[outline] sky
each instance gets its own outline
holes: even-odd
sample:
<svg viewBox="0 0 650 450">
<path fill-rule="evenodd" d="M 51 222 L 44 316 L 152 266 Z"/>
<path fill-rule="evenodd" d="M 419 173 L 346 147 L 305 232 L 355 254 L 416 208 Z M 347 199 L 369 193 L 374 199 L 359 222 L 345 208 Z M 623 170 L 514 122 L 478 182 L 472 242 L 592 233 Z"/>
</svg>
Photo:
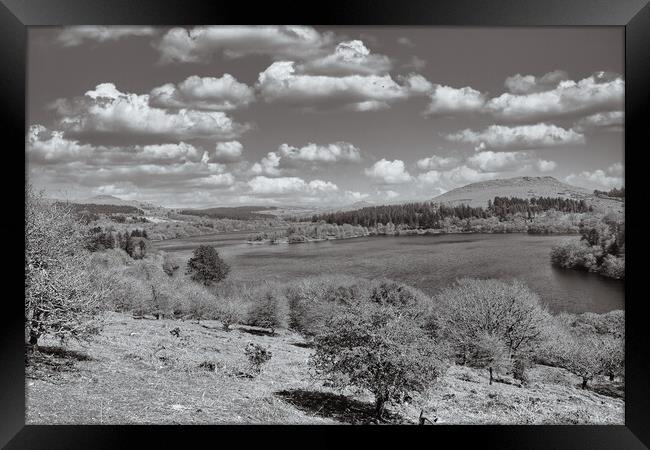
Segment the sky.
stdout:
<svg viewBox="0 0 650 450">
<path fill-rule="evenodd" d="M 51 197 L 75 200 L 102 194 L 174 207 L 207 207 L 231 205 L 342 206 L 364 201 L 375 203 L 426 200 L 457 187 L 484 180 L 522 176 L 550 176 L 577 186 L 605 190 L 623 185 L 624 36 L 622 27 L 537 28 L 234 26 L 168 27 L 79 26 L 75 27 L 30 27 L 28 37 L 28 127 L 26 145 L 28 180 Z"/>
</svg>

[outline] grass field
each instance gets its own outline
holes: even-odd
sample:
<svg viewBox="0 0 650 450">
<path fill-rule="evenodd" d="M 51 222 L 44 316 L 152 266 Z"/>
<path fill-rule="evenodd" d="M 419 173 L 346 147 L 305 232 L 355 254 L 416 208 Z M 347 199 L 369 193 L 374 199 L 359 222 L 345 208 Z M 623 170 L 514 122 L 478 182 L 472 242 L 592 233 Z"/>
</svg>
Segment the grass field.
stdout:
<svg viewBox="0 0 650 450">
<path fill-rule="evenodd" d="M 372 422 L 373 404 L 370 395 L 332 391 L 310 376 L 308 361 L 311 351 L 299 335 L 282 330 L 271 336 L 264 330 L 248 327 L 237 327 L 229 332 L 222 331 L 219 322 L 135 319 L 126 314 L 106 313 L 102 333 L 85 346 L 72 345 L 62 348 L 55 342 L 42 341 L 40 352 L 27 365 L 26 394 L 26 424 L 175 424 L 262 423 L 323 424 Z M 427 396 L 426 403 L 404 405 L 390 410 L 389 421 L 395 423 L 416 423 L 422 407 L 428 418 L 438 417 L 437 424 L 484 423 L 580 423 L 623 424 L 624 404 L 619 384 L 596 379 L 591 390 L 579 389 L 579 379 L 562 369 L 537 365 L 529 371 L 530 383 L 525 387 L 499 382 L 489 386 L 487 372 L 453 365 Z M 273 356 L 259 375 L 253 378 L 242 376 L 248 366 L 244 350 L 249 341 L 270 348 Z M 181 334 L 177 337 L 169 332 L 178 327 Z M 503 381 L 514 383 L 508 376 Z"/>
</svg>

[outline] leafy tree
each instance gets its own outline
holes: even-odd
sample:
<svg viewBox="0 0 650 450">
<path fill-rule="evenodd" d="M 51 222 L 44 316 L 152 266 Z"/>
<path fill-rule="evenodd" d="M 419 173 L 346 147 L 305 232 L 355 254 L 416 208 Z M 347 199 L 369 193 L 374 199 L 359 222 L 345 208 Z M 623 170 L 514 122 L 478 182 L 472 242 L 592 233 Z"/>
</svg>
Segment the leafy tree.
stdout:
<svg viewBox="0 0 650 450">
<path fill-rule="evenodd" d="M 105 287 L 95 283 L 89 269 L 90 254 L 83 248 L 86 244 L 81 226 L 74 219 L 72 211 L 64 204 L 48 204 L 43 199 L 42 194 L 34 192 L 31 186 L 26 186 L 25 238 L 25 327 L 26 339 L 30 345 L 36 346 L 40 337 L 44 334 L 49 334 L 62 339 L 71 338 L 85 338 L 97 331 L 97 323 L 93 320 L 100 309 Z"/>
<path fill-rule="evenodd" d="M 577 336 L 572 339 L 567 339 L 561 343 L 561 347 L 557 350 L 559 354 L 559 365 L 582 379 L 581 388 L 586 389 L 590 380 L 603 371 L 602 356 L 602 343 L 599 339 L 589 336 Z"/>
<path fill-rule="evenodd" d="M 202 245 L 193 251 L 193 256 L 188 260 L 187 267 L 187 272 L 193 280 L 200 282 L 207 286 L 217 283 L 225 279 L 230 269 L 229 265 L 220 257 L 216 249 L 211 246 Z"/>
<path fill-rule="evenodd" d="M 270 329 L 272 334 L 275 334 L 275 329 L 287 327 L 288 321 L 288 310 L 287 301 L 283 294 L 274 286 L 267 285 L 263 288 L 256 290 L 253 296 L 253 300 L 248 312 L 248 324 Z"/>
<path fill-rule="evenodd" d="M 328 320 L 327 324 L 315 338 L 315 351 L 310 362 L 318 375 L 337 387 L 344 388 L 350 386 L 370 391 L 374 395 L 376 417 L 382 419 L 387 403 L 402 403 L 411 393 L 424 392 L 442 374 L 443 366 L 436 349 L 436 344 L 420 327 L 417 321 L 402 309 L 394 306 L 371 303 L 364 305 L 352 305 L 340 311 Z"/>
</svg>

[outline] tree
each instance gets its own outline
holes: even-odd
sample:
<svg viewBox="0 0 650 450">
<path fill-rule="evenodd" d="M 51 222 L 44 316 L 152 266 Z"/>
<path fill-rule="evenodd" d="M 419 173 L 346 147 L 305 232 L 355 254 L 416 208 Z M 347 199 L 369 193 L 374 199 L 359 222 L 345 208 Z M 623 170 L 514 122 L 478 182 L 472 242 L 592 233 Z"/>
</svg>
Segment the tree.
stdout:
<svg viewBox="0 0 650 450">
<path fill-rule="evenodd" d="M 590 380 L 603 371 L 603 366 L 601 358 L 602 352 L 602 343 L 599 339 L 589 336 L 576 336 L 572 339 L 569 339 L 561 343 L 561 347 L 558 351 L 559 355 L 559 365 L 582 379 L 581 388 L 586 389 Z"/>
<path fill-rule="evenodd" d="M 210 246 L 202 245 L 193 251 L 193 256 L 188 260 L 187 267 L 187 272 L 193 280 L 200 282 L 207 286 L 217 283 L 225 279 L 230 269 L 228 265 L 219 255 L 216 249 Z"/>
<path fill-rule="evenodd" d="M 481 280 L 465 278 L 457 281 L 456 285 L 442 290 L 437 296 L 435 302 L 438 315 L 438 326 L 442 335 L 449 340 L 462 360 L 466 360 L 476 344 L 487 334 L 498 338 L 507 348 L 511 355 L 532 347 L 541 340 L 545 324 L 551 317 L 541 305 L 539 297 L 520 281 L 509 283 L 492 279 Z"/>
<path fill-rule="evenodd" d="M 282 294 L 278 288 L 272 285 L 268 285 L 263 288 L 259 289 L 254 292 L 253 302 L 250 306 L 248 313 L 248 324 L 270 329 L 272 334 L 275 334 L 275 329 L 280 327 L 285 328 L 288 323 L 288 307 L 286 297 Z"/>
<path fill-rule="evenodd" d="M 486 368 L 489 372 L 489 384 L 491 385 L 493 381 L 493 373 L 504 369 L 510 367 L 510 354 L 508 348 L 500 338 L 490 333 L 482 333 L 477 340 L 471 347 L 468 359 L 468 365 L 478 368 Z"/>
<path fill-rule="evenodd" d="M 376 417 L 382 419 L 387 403 L 401 403 L 412 393 L 425 391 L 442 374 L 443 365 L 436 351 L 436 343 L 422 329 L 416 320 L 403 309 L 391 305 L 372 303 L 351 305 L 341 310 L 328 320 L 327 324 L 315 338 L 315 351 L 310 362 L 318 375 L 340 389 L 350 386 L 368 390 L 374 395 Z"/>
<path fill-rule="evenodd" d="M 25 241 L 25 325 L 26 339 L 30 345 L 36 346 L 42 334 L 49 334 L 62 339 L 71 338 L 86 338 L 97 330 L 97 323 L 93 320 L 100 309 L 104 288 L 100 285 L 94 283 L 94 277 L 90 273 L 90 254 L 84 248 L 86 244 L 83 231 L 79 223 L 75 222 L 72 211 L 64 204 L 47 204 L 40 193 L 34 193 L 31 186 L 26 186 Z"/>
</svg>

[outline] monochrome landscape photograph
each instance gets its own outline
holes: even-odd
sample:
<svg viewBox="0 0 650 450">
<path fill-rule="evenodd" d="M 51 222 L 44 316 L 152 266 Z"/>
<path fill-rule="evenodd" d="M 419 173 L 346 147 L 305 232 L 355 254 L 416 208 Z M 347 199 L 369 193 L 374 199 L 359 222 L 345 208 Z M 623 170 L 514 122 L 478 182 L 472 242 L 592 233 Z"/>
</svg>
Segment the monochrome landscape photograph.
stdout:
<svg viewBox="0 0 650 450">
<path fill-rule="evenodd" d="M 385 26 L 217 25 L 168 27 L 124 26 L 32 27 L 28 28 L 25 218 L 25 390 L 26 424 L 392 424 L 415 425 L 478 424 L 625 424 L 625 336 L 624 29 L 620 27 L 544 27 L 514 28 Z"/>
</svg>

